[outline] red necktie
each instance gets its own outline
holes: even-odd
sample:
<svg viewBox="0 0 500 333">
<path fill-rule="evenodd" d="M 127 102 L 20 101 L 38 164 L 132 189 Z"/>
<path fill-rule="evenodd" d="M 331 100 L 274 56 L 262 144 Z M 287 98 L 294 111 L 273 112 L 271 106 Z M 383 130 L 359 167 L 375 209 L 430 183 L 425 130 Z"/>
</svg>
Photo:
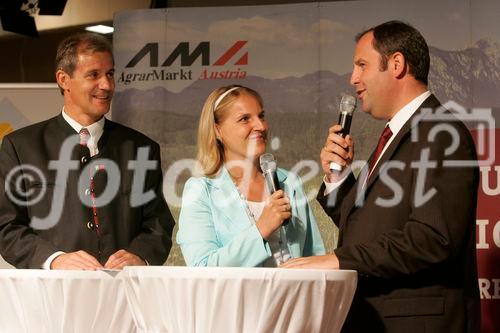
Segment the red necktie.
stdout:
<svg viewBox="0 0 500 333">
<path fill-rule="evenodd" d="M 80 145 L 85 146 L 87 146 L 88 141 L 90 137 L 90 134 L 87 128 L 82 128 L 79 133 L 80 139 Z"/>
<path fill-rule="evenodd" d="M 369 171 L 368 175 L 370 175 L 373 170 L 376 163 L 389 139 L 391 138 L 393 133 L 392 132 L 388 125 L 386 125 L 380 137 L 374 154 L 371 160 L 370 161 L 369 167 Z"/>
</svg>

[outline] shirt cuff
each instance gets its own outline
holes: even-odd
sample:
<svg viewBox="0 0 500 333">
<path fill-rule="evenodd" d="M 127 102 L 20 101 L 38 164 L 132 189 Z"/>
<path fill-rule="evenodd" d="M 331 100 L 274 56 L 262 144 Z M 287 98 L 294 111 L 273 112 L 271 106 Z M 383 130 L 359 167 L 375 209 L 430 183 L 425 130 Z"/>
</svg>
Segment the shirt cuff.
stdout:
<svg viewBox="0 0 500 333">
<path fill-rule="evenodd" d="M 349 167 L 343 170 L 343 174 L 341 179 L 335 182 L 328 182 L 326 175 L 323 177 L 323 181 L 325 185 L 324 196 L 325 196 L 339 188 L 348 177 L 348 174 L 349 176 L 351 170 L 349 165 Z"/>
<path fill-rule="evenodd" d="M 47 260 L 43 263 L 42 268 L 42 269 L 47 270 L 51 270 L 51 264 L 54 259 L 58 256 L 62 254 L 65 254 L 65 252 L 61 251 L 57 251 L 47 258 Z"/>
</svg>

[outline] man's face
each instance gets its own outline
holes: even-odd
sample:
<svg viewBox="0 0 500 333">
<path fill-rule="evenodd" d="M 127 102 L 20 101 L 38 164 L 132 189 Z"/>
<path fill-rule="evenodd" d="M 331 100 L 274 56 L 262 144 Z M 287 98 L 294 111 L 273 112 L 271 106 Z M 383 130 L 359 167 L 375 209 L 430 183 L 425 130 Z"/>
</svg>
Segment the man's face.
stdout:
<svg viewBox="0 0 500 333">
<path fill-rule="evenodd" d="M 83 125 L 89 124 L 98 120 L 109 111 L 115 86 L 114 79 L 114 66 L 111 54 L 107 52 L 82 52 L 78 54 L 76 68 L 71 76 L 63 71 L 58 71 L 57 76 L 59 84 L 64 90 L 65 107 L 65 111 Z"/>
<path fill-rule="evenodd" d="M 362 103 L 362 110 L 370 114 L 377 119 L 390 119 L 393 113 L 391 102 L 395 99 L 393 95 L 397 92 L 394 89 L 394 80 L 391 74 L 390 70 L 381 71 L 381 55 L 374 48 L 372 44 L 373 40 L 373 32 L 368 32 L 357 43 L 354 56 L 354 66 L 350 81 L 355 88 L 358 97 Z"/>
</svg>

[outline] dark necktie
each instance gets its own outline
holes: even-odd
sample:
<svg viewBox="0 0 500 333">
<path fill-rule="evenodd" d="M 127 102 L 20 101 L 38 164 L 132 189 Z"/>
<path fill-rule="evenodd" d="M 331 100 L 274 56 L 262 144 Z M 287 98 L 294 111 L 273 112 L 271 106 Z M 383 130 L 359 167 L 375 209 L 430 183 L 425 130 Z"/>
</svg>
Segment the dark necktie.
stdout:
<svg viewBox="0 0 500 333">
<path fill-rule="evenodd" d="M 369 167 L 369 171 L 368 175 L 370 175 L 374 168 L 376 163 L 382 152 L 385 146 L 389 140 L 392 136 L 392 132 L 388 125 L 386 125 L 379 139 L 376 149 L 372 158 L 370 161 Z"/>
<path fill-rule="evenodd" d="M 80 145 L 85 146 L 87 146 L 88 141 L 90 137 L 90 134 L 87 128 L 82 128 L 79 133 L 80 139 Z"/>
</svg>

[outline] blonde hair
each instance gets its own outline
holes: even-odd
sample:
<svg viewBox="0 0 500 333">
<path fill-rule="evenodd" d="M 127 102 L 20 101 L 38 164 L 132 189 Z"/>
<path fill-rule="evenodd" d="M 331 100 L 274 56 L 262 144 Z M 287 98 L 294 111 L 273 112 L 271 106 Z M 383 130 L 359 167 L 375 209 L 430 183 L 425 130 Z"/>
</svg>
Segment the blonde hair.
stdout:
<svg viewBox="0 0 500 333">
<path fill-rule="evenodd" d="M 219 88 L 213 91 L 207 98 L 203 106 L 199 121 L 197 140 L 197 172 L 209 177 L 215 176 L 222 166 L 224 162 L 224 148 L 221 141 L 217 139 L 215 125 L 220 122 L 227 110 L 230 109 L 240 95 L 245 94 L 255 98 L 263 109 L 263 101 L 260 95 L 254 90 L 247 87 L 236 85 L 232 85 Z"/>
</svg>

